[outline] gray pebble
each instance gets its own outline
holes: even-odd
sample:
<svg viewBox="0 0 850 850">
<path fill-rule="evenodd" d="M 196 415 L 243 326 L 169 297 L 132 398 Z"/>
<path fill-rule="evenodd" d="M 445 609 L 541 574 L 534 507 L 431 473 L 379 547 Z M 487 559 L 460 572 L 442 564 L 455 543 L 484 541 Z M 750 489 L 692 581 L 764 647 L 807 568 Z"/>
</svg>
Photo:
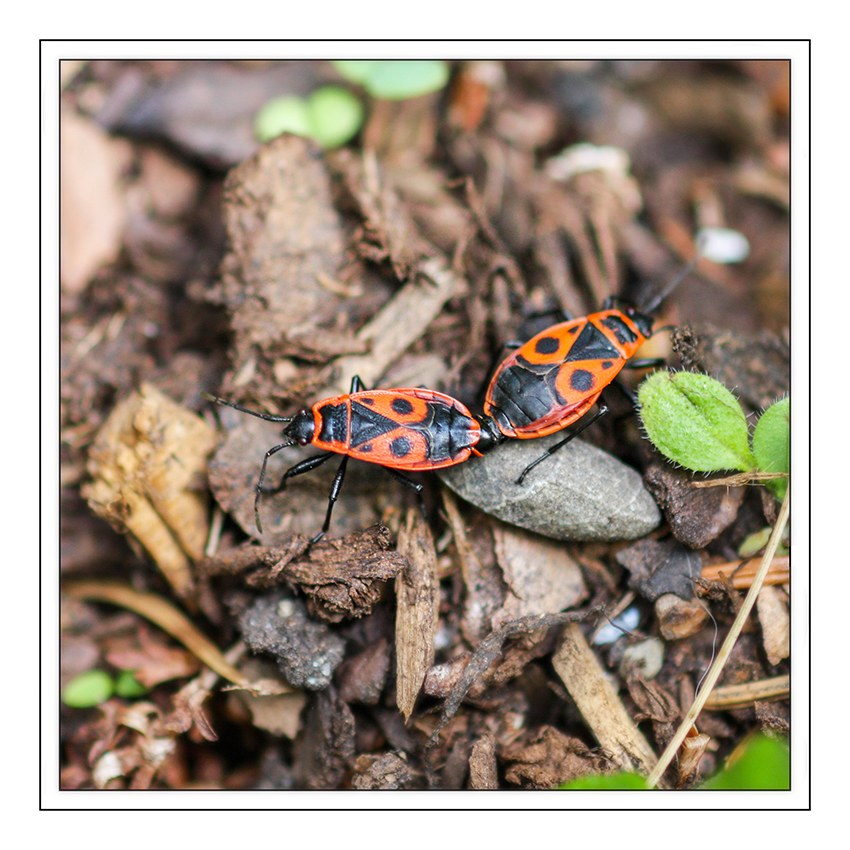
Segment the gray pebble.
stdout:
<svg viewBox="0 0 850 850">
<path fill-rule="evenodd" d="M 657 638 L 652 637 L 627 647 L 624 651 L 621 666 L 621 672 L 625 673 L 628 669 L 632 669 L 639 673 L 644 679 L 649 680 L 655 678 L 662 669 L 664 658 L 664 643 Z"/>
<path fill-rule="evenodd" d="M 474 457 L 462 464 L 439 471 L 443 481 L 462 498 L 503 521 L 560 540 L 592 541 L 639 539 L 658 526 L 661 520 L 660 511 L 636 471 L 601 450 L 576 438 L 528 473 L 521 486 L 514 483 L 526 466 L 545 453 L 546 449 L 563 438 L 563 432 L 541 438 L 509 441 L 495 448 L 483 457 Z"/>
<path fill-rule="evenodd" d="M 344 658 L 345 641 L 326 626 L 310 619 L 303 601 L 284 597 L 280 592 L 273 591 L 259 599 L 239 617 L 239 626 L 244 639 L 254 652 L 263 652 L 274 656 L 287 681 L 293 686 L 310 690 L 323 690 L 330 685 L 334 671 Z"/>
</svg>

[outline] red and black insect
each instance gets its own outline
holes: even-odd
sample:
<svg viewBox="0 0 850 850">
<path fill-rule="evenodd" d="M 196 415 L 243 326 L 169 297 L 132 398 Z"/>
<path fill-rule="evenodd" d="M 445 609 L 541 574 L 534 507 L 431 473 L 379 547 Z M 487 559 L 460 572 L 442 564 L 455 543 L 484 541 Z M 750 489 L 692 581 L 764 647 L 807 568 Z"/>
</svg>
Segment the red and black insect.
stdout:
<svg viewBox="0 0 850 850">
<path fill-rule="evenodd" d="M 422 388 L 407 388 L 365 391 L 359 376 L 354 376 L 349 394 L 326 399 L 290 417 L 262 414 L 205 393 L 206 398 L 268 421 L 288 423 L 284 429 L 286 440 L 266 451 L 257 485 L 254 509 L 257 528 L 262 533 L 259 506 L 269 458 L 277 452 L 290 446 L 312 444 L 324 452 L 293 465 L 285 474 L 277 491 L 284 489 L 289 478 L 314 470 L 335 455 L 344 455 L 331 489 L 327 513 L 322 529 L 310 542 L 316 543 L 328 530 L 334 505 L 340 492 L 349 456 L 380 465 L 405 485 L 420 493 L 422 486 L 403 475 L 398 470 L 417 471 L 438 469 L 461 463 L 471 455 L 485 451 L 497 442 L 491 428 L 484 427 L 463 404 L 446 394 Z"/>
<path fill-rule="evenodd" d="M 487 391 L 484 407 L 485 416 L 492 419 L 504 438 L 528 439 L 545 436 L 562 430 L 580 419 L 599 401 L 597 414 L 578 430 L 552 446 L 542 456 L 526 467 L 516 482 L 520 484 L 531 469 L 565 445 L 609 410 L 599 396 L 630 360 L 633 368 L 659 364 L 657 360 L 631 361 L 638 348 L 653 334 L 651 313 L 692 268 L 695 260 L 665 290 L 641 310 L 608 297 L 600 312 L 551 326 L 524 343 L 499 365 L 493 376 Z"/>
</svg>

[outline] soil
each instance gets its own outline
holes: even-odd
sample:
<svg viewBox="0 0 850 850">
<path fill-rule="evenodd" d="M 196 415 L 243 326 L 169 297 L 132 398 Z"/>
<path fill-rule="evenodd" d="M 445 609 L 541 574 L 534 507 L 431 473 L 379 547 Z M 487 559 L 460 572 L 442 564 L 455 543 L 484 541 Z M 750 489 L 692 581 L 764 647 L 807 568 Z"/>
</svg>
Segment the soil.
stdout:
<svg viewBox="0 0 850 850">
<path fill-rule="evenodd" d="M 202 392 L 275 418 L 349 391 L 354 374 L 369 388 L 428 387 L 480 413 L 489 378 L 510 344 L 564 319 L 597 311 L 607 295 L 646 305 L 695 258 L 697 230 L 722 226 L 746 236 L 750 254 L 724 266 L 703 257 L 658 308 L 654 335 L 639 355 L 710 374 L 735 391 L 749 416 L 790 390 L 789 63 L 780 61 L 603 61 L 453 62 L 445 89 L 402 101 L 372 99 L 327 62 L 78 62 L 64 66 L 61 123 L 61 463 L 62 687 L 95 668 L 109 672 L 116 689 L 96 706 L 61 705 L 62 789 L 546 789 L 582 777 L 627 770 L 647 774 L 680 723 L 745 594 L 742 546 L 776 520 L 777 503 L 763 486 L 691 488 L 692 475 L 667 463 L 644 439 L 634 414 L 633 392 L 648 370 L 627 371 L 605 397 L 611 410 L 580 437 L 641 475 L 663 518 L 624 541 L 578 532 L 561 541 L 509 525 L 458 497 L 434 473 L 410 473 L 419 494 L 373 465 L 352 458 L 325 539 L 309 544 L 324 522 L 337 463 L 334 457 L 259 498 L 262 534 L 255 520 L 255 488 L 266 451 L 282 443 L 282 426 L 209 402 Z M 675 761 L 660 781 L 665 788 L 694 788 L 755 731 L 789 734 L 788 560 L 769 580 L 718 684 L 741 689 L 736 702 L 711 701 L 696 723 L 705 749 L 686 771 Z M 272 96 L 307 94 L 328 83 L 349 88 L 366 104 L 365 126 L 346 146 L 329 152 L 293 134 L 259 145 L 252 132 L 255 111 Z M 268 488 L 316 450 L 292 445 L 268 457 Z M 623 614 L 624 630 L 603 638 L 606 625 Z M 551 503 L 555 485 L 536 490 Z"/>
</svg>

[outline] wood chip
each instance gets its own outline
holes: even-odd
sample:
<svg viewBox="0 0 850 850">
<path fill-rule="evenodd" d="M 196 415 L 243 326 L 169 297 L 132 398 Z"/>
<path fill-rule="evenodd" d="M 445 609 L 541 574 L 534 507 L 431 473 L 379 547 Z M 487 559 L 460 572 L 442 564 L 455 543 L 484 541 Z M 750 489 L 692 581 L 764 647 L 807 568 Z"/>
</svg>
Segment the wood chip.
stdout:
<svg viewBox="0 0 850 850">
<path fill-rule="evenodd" d="M 206 459 L 215 446 L 216 432 L 202 419 L 169 399 L 150 384 L 142 384 L 141 388 L 116 407 L 98 434 L 89 456 L 88 469 L 94 481 L 81 490 L 94 511 L 115 526 L 129 531 L 149 553 L 177 593 L 184 598 L 189 595 L 192 584 L 190 562 L 202 559 L 209 530 L 208 498 L 198 486 L 206 470 Z"/>
<path fill-rule="evenodd" d="M 418 509 L 412 508 L 407 512 L 406 523 L 399 533 L 398 550 L 407 560 L 407 565 L 396 577 L 397 606 L 395 636 L 396 656 L 397 704 L 407 723 L 411 714 L 428 670 L 433 664 L 435 655 L 434 638 L 436 632 L 439 606 L 439 586 L 435 548 L 430 529 Z"/>
<path fill-rule="evenodd" d="M 420 337 L 448 300 L 465 289 L 465 281 L 450 269 L 444 258 L 435 256 L 420 262 L 414 270 L 409 281 L 397 292 L 376 316 L 355 335 L 358 341 L 369 345 L 369 354 L 344 356 L 337 360 L 334 368 L 335 380 L 326 390 L 328 395 L 349 392 L 352 376 L 359 375 L 366 387 L 374 387 L 385 371 Z"/>
<path fill-rule="evenodd" d="M 758 616 L 762 631 L 765 653 L 770 664 L 775 666 L 790 655 L 790 618 L 785 594 L 777 588 L 764 586 L 759 592 L 756 604 Z"/>
<path fill-rule="evenodd" d="M 565 628 L 561 642 L 553 658 L 553 665 L 599 744 L 609 752 L 617 765 L 624 770 L 648 773 L 655 764 L 657 759 L 650 746 L 631 718 L 605 675 L 603 670 L 576 623 L 571 623 Z"/>
<path fill-rule="evenodd" d="M 488 731 L 474 743 L 469 759 L 469 773 L 468 788 L 476 790 L 496 790 L 499 786 L 495 749 L 495 737 L 492 732 Z"/>
</svg>

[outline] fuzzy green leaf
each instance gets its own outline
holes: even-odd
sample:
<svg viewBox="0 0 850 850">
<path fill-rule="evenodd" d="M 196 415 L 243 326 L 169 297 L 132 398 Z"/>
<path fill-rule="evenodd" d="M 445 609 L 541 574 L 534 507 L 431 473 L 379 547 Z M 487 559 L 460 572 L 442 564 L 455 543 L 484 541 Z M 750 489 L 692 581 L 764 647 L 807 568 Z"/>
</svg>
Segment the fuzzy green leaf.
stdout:
<svg viewBox="0 0 850 850">
<path fill-rule="evenodd" d="M 753 437 L 753 452 L 759 471 L 790 473 L 790 399 L 786 397 L 776 402 L 766 410 L 757 423 Z M 784 498 L 789 479 L 776 479 L 765 483 L 780 501 Z"/>
<path fill-rule="evenodd" d="M 648 377 L 639 388 L 640 416 L 649 439 L 667 458 L 690 470 L 708 472 L 723 470 L 749 471 L 756 465 L 749 447 L 747 420 L 736 398 L 719 382 L 707 376 L 693 373 L 659 371 Z"/>
<path fill-rule="evenodd" d="M 721 790 L 790 790 L 790 755 L 788 745 L 784 742 L 758 734 L 749 741 L 741 755 L 723 770 L 717 772 L 700 787 L 704 789 Z"/>
</svg>

